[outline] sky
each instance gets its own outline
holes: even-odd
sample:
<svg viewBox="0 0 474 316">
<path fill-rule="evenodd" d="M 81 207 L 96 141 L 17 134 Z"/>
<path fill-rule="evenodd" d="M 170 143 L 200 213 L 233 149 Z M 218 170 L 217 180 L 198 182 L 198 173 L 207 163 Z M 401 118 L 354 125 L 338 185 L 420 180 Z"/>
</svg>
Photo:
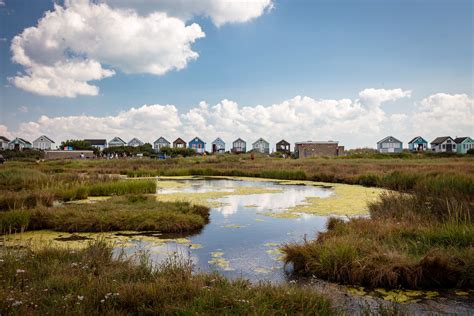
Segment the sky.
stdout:
<svg viewBox="0 0 474 316">
<path fill-rule="evenodd" d="M 473 136 L 473 86 L 473 0 L 282 0 L 70 0 L 62 1 L 40 0 L 0 0 L 0 135 L 12 138 L 19 136 L 31 141 L 44 134 L 57 142 L 69 139 L 120 137 L 127 141 L 135 137 L 149 143 L 162 136 L 171 141 L 179 137 L 189 140 L 198 135 L 209 145 L 218 136 L 229 144 L 239 136 L 250 143 L 262 136 L 273 144 L 278 141 L 336 140 L 348 148 L 375 147 L 378 140 L 391 135 L 406 143 L 415 136 L 421 136 L 429 141 L 438 136 Z"/>
</svg>

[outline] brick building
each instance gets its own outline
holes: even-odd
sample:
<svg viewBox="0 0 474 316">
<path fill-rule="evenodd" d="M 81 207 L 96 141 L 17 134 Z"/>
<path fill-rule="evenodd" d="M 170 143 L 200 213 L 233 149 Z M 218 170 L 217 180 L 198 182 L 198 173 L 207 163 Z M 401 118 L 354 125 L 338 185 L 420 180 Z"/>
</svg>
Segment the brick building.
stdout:
<svg viewBox="0 0 474 316">
<path fill-rule="evenodd" d="M 344 146 L 339 146 L 337 141 L 307 141 L 305 142 L 301 142 L 295 143 L 295 155 L 299 158 L 303 158 L 323 156 L 344 156 Z"/>
</svg>

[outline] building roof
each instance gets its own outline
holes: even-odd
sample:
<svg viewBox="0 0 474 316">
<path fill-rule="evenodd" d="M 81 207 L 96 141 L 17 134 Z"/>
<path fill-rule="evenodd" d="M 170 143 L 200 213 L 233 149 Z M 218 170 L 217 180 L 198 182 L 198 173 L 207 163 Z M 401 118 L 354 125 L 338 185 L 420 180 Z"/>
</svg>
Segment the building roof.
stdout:
<svg viewBox="0 0 474 316">
<path fill-rule="evenodd" d="M 217 137 L 212 143 L 212 144 L 217 143 L 226 143 L 219 137 Z"/>
<path fill-rule="evenodd" d="M 276 143 L 276 145 L 283 144 L 290 145 L 290 143 L 283 139 L 281 140 L 280 141 Z"/>
<path fill-rule="evenodd" d="M 338 142 L 339 141 L 304 141 L 302 142 L 296 142 L 295 145 L 314 144 L 336 144 L 337 146 Z"/>
<path fill-rule="evenodd" d="M 97 146 L 106 145 L 107 143 L 106 139 L 85 139 L 83 140 L 88 142 L 93 146 Z"/>
<path fill-rule="evenodd" d="M 440 144 L 444 142 L 448 139 L 453 139 L 449 136 L 445 136 L 443 137 L 438 137 L 434 139 L 431 143 L 432 144 L 436 145 Z"/>
<path fill-rule="evenodd" d="M 7 142 L 10 142 L 10 140 L 3 136 L 0 136 L 0 140 Z"/>
<path fill-rule="evenodd" d="M 122 142 L 120 143 L 126 144 L 126 142 L 122 139 L 119 137 L 114 137 L 113 139 L 109 141 L 109 143 L 112 142 Z"/>
<path fill-rule="evenodd" d="M 239 141 L 245 143 L 246 143 L 243 139 L 239 138 L 233 141 L 233 143 L 235 143 Z"/>
<path fill-rule="evenodd" d="M 178 137 L 177 139 L 173 141 L 173 144 L 178 143 L 182 143 L 186 144 L 186 143 L 182 138 Z"/>
<path fill-rule="evenodd" d="M 470 139 L 470 137 L 458 137 L 454 139 L 454 142 L 458 144 L 463 143 L 466 139 Z"/>
<path fill-rule="evenodd" d="M 417 140 L 421 138 L 423 141 L 427 143 L 427 142 L 424 138 L 420 136 L 417 136 L 415 137 L 410 141 L 407 143 L 409 144 L 413 143 Z"/>
<path fill-rule="evenodd" d="M 159 137 L 154 143 L 163 142 L 165 142 L 169 144 L 171 143 L 163 137 Z"/>
<path fill-rule="evenodd" d="M 195 137 L 191 140 L 188 142 L 190 143 L 194 141 L 200 142 L 204 144 L 206 143 L 203 141 L 203 140 L 196 136 L 197 137 Z"/>
<path fill-rule="evenodd" d="M 33 142 L 35 142 L 41 138 L 42 138 L 42 137 L 47 139 L 48 140 L 52 143 L 55 143 L 53 140 L 48 137 L 44 135 L 43 135 L 39 137 Z"/>
<path fill-rule="evenodd" d="M 401 141 L 396 138 L 392 136 L 388 136 L 386 137 L 381 140 L 377 142 L 377 144 L 382 143 L 384 143 L 386 140 L 391 138 L 392 139 L 396 142 L 402 143 L 402 141 Z"/>
<path fill-rule="evenodd" d="M 19 142 L 23 142 L 22 143 L 31 145 L 32 144 L 28 141 L 22 138 L 16 137 L 16 138 L 10 141 L 10 143 L 12 143 L 18 140 Z"/>
<path fill-rule="evenodd" d="M 132 138 L 128 143 L 129 144 L 134 141 L 140 143 L 140 144 L 144 144 L 141 140 L 136 137 Z"/>
<path fill-rule="evenodd" d="M 264 143 L 269 144 L 269 142 L 268 142 L 262 138 L 260 138 L 256 140 L 252 145 L 254 145 L 259 142 L 266 142 Z"/>
</svg>

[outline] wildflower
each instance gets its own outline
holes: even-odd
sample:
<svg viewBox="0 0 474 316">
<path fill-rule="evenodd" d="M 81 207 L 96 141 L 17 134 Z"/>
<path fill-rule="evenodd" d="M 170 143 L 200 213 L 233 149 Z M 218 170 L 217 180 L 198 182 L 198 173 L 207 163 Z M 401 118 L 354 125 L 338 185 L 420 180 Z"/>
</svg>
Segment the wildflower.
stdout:
<svg viewBox="0 0 474 316">
<path fill-rule="evenodd" d="M 26 271 L 22 269 L 17 269 L 16 272 L 17 274 L 21 273 L 25 273 Z"/>
<path fill-rule="evenodd" d="M 84 299 L 84 296 L 82 296 L 78 295 L 77 298 L 80 302 L 81 301 Z"/>
<path fill-rule="evenodd" d="M 239 302 L 248 304 L 249 302 L 249 300 L 246 300 L 240 299 L 236 301 Z"/>
<path fill-rule="evenodd" d="M 100 303 L 104 303 L 105 301 L 103 298 L 100 302 Z"/>
<path fill-rule="evenodd" d="M 22 304 L 22 301 L 16 301 L 11 305 L 14 306 L 18 306 Z"/>
</svg>

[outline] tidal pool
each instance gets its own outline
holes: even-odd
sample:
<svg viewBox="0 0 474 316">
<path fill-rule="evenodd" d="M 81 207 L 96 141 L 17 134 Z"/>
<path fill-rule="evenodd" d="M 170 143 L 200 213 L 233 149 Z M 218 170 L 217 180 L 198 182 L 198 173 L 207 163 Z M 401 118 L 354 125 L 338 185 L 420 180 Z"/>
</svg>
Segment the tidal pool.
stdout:
<svg viewBox="0 0 474 316">
<path fill-rule="evenodd" d="M 367 215 L 367 201 L 376 199 L 382 190 L 355 186 L 326 184 L 303 181 L 281 181 L 260 179 L 234 178 L 213 178 L 209 179 L 166 179 L 158 181 L 157 199 L 164 201 L 188 201 L 211 206 L 210 221 L 197 235 L 187 236 L 188 243 L 169 242 L 162 244 L 154 244 L 148 240 L 135 242 L 137 246 L 148 249 L 152 260 L 159 262 L 175 252 L 193 261 L 196 271 L 217 271 L 230 278 L 243 277 L 254 281 L 259 280 L 281 281 L 287 279 L 279 246 L 289 242 L 301 242 L 305 237 L 312 238 L 319 232 L 324 230 L 328 215 Z M 331 201 L 340 207 L 338 212 L 331 211 Z"/>
<path fill-rule="evenodd" d="M 157 233 L 145 235 L 134 232 L 116 232 L 100 234 L 76 234 L 45 232 L 28 232 L 15 237 L 17 240 L 75 247 L 85 246 L 91 239 L 102 238 L 113 241 L 116 247 L 116 253 L 123 252 L 128 255 L 147 252 L 152 262 L 158 263 L 175 253 L 194 262 L 196 272 L 216 271 L 230 278 L 244 277 L 253 281 L 265 280 L 278 281 L 286 280 L 289 267 L 285 271 L 279 246 L 289 242 L 302 242 L 303 238 L 314 238 L 317 233 L 324 230 L 327 219 L 331 215 L 342 216 L 367 215 L 367 202 L 376 199 L 382 190 L 378 189 L 336 184 L 318 183 L 306 181 L 290 181 L 237 178 L 206 178 L 180 179 L 167 178 L 158 180 L 158 187 L 156 198 L 163 201 L 186 201 L 211 206 L 210 221 L 198 234 L 184 236 L 165 236 Z"/>
</svg>

